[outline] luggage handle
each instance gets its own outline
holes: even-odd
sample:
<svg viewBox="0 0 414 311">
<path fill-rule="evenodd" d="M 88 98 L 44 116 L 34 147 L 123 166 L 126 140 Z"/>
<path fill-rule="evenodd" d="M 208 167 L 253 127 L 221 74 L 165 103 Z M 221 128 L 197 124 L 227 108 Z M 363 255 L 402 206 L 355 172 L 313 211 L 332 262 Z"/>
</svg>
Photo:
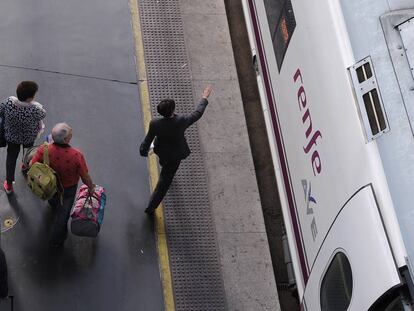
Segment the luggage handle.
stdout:
<svg viewBox="0 0 414 311">
<path fill-rule="evenodd" d="M 93 216 L 91 209 L 93 208 L 93 205 L 92 196 L 88 195 L 87 199 L 86 197 L 85 199 L 81 210 L 84 215 L 89 219 L 91 219 Z M 85 206 L 88 201 L 88 199 L 91 207 L 89 208 L 85 208 Z"/>
<path fill-rule="evenodd" d="M 94 195 L 92 195 L 88 194 L 88 195 L 85 199 L 81 210 L 84 215 L 89 219 L 92 219 L 93 217 L 92 209 L 93 207 L 93 203 L 92 199 L 93 197 L 98 200 L 98 199 L 99 198 Z M 91 207 L 92 208 L 85 208 L 85 206 L 88 201 L 88 199 Z"/>
</svg>

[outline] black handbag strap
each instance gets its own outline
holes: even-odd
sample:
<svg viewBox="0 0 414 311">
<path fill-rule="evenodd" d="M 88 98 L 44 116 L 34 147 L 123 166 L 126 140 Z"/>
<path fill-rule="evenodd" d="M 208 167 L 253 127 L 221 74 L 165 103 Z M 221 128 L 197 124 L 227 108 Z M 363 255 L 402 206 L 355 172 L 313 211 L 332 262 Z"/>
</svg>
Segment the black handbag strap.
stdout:
<svg viewBox="0 0 414 311">
<path fill-rule="evenodd" d="M 84 201 L 81 211 L 81 214 L 85 215 L 88 219 L 92 219 L 93 217 L 94 216 L 92 211 L 93 207 L 93 198 L 97 199 L 99 202 L 99 198 L 97 196 L 88 194 Z M 88 202 L 88 200 L 91 207 L 89 208 L 85 208 L 85 206 Z"/>
<path fill-rule="evenodd" d="M 93 196 L 89 195 L 85 198 L 81 211 L 81 213 L 85 215 L 88 219 L 92 219 L 93 218 L 93 214 L 92 212 L 93 204 L 92 197 Z M 85 208 L 85 207 L 88 202 L 89 200 L 90 207 Z"/>
</svg>

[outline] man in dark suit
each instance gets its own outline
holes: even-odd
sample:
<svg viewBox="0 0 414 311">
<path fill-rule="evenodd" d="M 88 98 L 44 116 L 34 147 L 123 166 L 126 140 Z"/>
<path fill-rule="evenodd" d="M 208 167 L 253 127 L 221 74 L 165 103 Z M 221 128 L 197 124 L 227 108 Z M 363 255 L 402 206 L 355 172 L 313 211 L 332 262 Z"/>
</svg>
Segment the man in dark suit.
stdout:
<svg viewBox="0 0 414 311">
<path fill-rule="evenodd" d="M 203 89 L 202 98 L 198 104 L 197 108 L 191 114 L 185 115 L 178 115 L 174 113 L 175 109 L 175 102 L 171 99 L 162 100 L 157 107 L 157 111 L 162 117 L 151 120 L 148 132 L 140 147 L 140 152 L 141 156 L 148 156 L 148 152 L 151 144 L 154 139 L 154 152 L 159 158 L 159 162 L 162 168 L 158 182 L 151 196 L 145 212 L 149 214 L 153 213 L 163 199 L 171 184 L 175 174 L 182 160 L 189 156 L 190 150 L 184 135 L 186 129 L 195 122 L 201 118 L 208 103 L 207 99 L 212 91 L 211 85 Z"/>
</svg>

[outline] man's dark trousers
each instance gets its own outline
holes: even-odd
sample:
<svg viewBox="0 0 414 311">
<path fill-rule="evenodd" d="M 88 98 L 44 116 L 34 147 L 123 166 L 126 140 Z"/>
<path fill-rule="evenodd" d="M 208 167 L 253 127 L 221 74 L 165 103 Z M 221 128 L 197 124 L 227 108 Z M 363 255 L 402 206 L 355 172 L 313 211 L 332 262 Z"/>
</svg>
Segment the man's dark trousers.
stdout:
<svg viewBox="0 0 414 311">
<path fill-rule="evenodd" d="M 53 198 L 49 200 L 49 204 L 55 209 L 55 218 L 52 226 L 50 240 L 50 244 L 53 246 L 58 246 L 64 243 L 67 237 L 67 223 L 69 219 L 71 210 L 74 202 L 77 190 L 77 184 L 64 189 L 63 198 L 63 204 L 61 204 L 59 195 L 55 195 Z"/>
<path fill-rule="evenodd" d="M 148 204 L 147 211 L 151 212 L 155 210 L 162 201 L 170 186 L 177 170 L 178 170 L 181 160 L 177 160 L 163 161 L 160 158 L 160 164 L 162 168 L 161 171 L 158 182 L 151 196 Z"/>
</svg>

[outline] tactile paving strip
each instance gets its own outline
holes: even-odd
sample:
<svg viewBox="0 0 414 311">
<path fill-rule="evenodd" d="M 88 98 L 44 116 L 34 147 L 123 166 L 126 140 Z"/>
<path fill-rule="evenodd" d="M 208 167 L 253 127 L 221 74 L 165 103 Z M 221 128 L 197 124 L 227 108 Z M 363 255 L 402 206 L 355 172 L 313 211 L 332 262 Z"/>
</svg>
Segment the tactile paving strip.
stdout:
<svg viewBox="0 0 414 311">
<path fill-rule="evenodd" d="M 209 202 L 205 167 L 199 144 L 199 138 L 197 126 L 193 126 L 186 131 L 186 136 L 192 152 L 189 158 L 183 161 L 170 189 L 164 201 L 167 239 L 168 243 L 176 310 L 226 310 L 224 289 L 220 266 L 216 236 L 211 209 Z M 140 15 L 148 83 L 153 116 L 156 116 L 156 105 L 161 99 L 172 98 L 177 102 L 177 113 L 189 113 L 194 110 L 195 102 L 199 99 L 194 97 L 186 48 L 179 0 L 137 0 L 140 10 Z"/>
</svg>

